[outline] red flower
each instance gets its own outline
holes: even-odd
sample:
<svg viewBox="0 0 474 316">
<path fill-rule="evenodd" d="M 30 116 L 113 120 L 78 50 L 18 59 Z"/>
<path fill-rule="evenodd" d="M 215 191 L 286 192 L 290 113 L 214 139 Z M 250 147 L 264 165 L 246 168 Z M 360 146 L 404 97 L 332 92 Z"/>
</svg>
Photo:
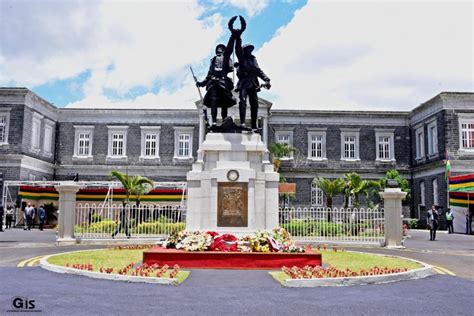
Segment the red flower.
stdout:
<svg viewBox="0 0 474 316">
<path fill-rule="evenodd" d="M 212 231 L 208 231 L 207 234 L 214 238 L 215 237 L 219 235 L 219 233 Z"/>
<path fill-rule="evenodd" d="M 223 234 L 222 237 L 223 240 L 229 242 L 235 242 L 239 239 L 237 237 L 231 234 Z"/>
</svg>

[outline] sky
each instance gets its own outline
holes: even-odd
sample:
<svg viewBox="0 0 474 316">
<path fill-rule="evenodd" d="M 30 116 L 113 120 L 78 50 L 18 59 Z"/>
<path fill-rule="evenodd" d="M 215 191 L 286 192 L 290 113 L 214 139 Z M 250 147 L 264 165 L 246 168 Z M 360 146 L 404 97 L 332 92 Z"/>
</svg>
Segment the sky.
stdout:
<svg viewBox="0 0 474 316">
<path fill-rule="evenodd" d="M 255 45 L 254 53 L 262 70 L 271 78 L 272 88 L 258 95 L 272 103 L 275 109 L 398 111 L 412 109 L 443 91 L 474 92 L 474 74 L 474 6 L 472 1 L 394 1 L 238 0 L 154 1 L 150 0 L 122 1 L 103 0 L 0 0 L 0 87 L 27 87 L 58 107 L 191 109 L 200 97 L 188 67 L 192 66 L 199 80 L 204 79 L 216 45 L 227 42 L 230 34 L 226 24 L 233 15 L 243 15 L 247 21 L 247 29 L 242 36 L 243 41 Z"/>
</svg>

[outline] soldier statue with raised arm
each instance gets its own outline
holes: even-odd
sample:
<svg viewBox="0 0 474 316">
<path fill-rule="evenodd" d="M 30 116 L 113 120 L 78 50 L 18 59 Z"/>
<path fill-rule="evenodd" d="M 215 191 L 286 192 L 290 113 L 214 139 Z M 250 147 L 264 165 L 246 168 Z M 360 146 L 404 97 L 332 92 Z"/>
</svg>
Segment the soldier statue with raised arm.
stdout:
<svg viewBox="0 0 474 316">
<path fill-rule="evenodd" d="M 245 122 L 247 103 L 247 99 L 249 100 L 251 112 L 251 127 L 253 131 L 257 131 L 258 101 L 257 92 L 259 92 L 261 87 L 264 87 L 270 90 L 270 79 L 262 70 L 259 66 L 256 58 L 252 53 L 254 49 L 254 45 L 248 44 L 242 46 L 242 42 L 241 35 L 245 29 L 246 23 L 243 17 L 239 16 L 242 27 L 239 31 L 233 28 L 233 23 L 229 23 L 229 28 L 235 41 L 235 50 L 238 60 L 237 76 L 239 80 L 237 86 L 236 90 L 239 94 L 239 109 L 240 121 L 242 129 L 246 130 Z M 262 79 L 266 83 L 260 85 L 258 78 Z"/>
</svg>

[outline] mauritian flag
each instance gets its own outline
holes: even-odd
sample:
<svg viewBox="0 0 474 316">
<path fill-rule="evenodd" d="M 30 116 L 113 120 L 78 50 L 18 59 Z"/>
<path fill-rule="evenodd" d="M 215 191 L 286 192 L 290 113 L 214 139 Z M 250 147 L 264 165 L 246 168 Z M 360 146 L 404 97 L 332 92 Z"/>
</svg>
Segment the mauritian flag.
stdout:
<svg viewBox="0 0 474 316">
<path fill-rule="evenodd" d="M 445 179 L 448 181 L 451 176 L 451 165 L 448 152 L 446 149 L 445 158 Z"/>
</svg>

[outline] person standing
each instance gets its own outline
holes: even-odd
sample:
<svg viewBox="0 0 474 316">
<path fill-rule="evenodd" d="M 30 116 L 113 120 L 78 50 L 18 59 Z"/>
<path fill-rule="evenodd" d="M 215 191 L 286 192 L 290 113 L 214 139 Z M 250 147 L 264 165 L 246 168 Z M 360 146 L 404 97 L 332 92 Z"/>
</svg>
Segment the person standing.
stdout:
<svg viewBox="0 0 474 316">
<path fill-rule="evenodd" d="M 127 207 L 124 205 L 123 205 L 119 215 L 119 224 L 116 230 L 112 235 L 112 238 L 116 238 L 114 237 L 123 229 L 128 239 L 129 238 L 131 237 L 128 226 L 127 215 Z"/>
<path fill-rule="evenodd" d="M 12 205 L 8 205 L 10 206 L 7 206 L 6 215 L 6 229 L 11 229 L 11 226 L 13 221 L 14 209 Z"/>
<path fill-rule="evenodd" d="M 445 215 L 446 217 L 448 233 L 450 234 L 454 232 L 453 228 L 453 224 L 454 216 L 451 209 L 449 208 L 447 208 L 447 211 Z"/>
<path fill-rule="evenodd" d="M 43 229 L 44 224 L 46 219 L 46 212 L 43 205 L 41 205 L 38 210 L 39 224 L 39 230 L 42 231 Z"/>
<path fill-rule="evenodd" d="M 434 241 L 436 238 L 436 231 L 438 228 L 439 218 L 439 214 L 437 210 L 435 205 L 433 205 L 431 209 L 427 212 L 427 225 L 429 226 L 430 232 L 430 241 Z"/>
<path fill-rule="evenodd" d="M 3 220 L 4 210 L 4 206 L 2 205 L 0 205 L 0 232 L 3 232 Z"/>
<path fill-rule="evenodd" d="M 31 229 L 35 215 L 35 209 L 34 207 L 30 202 L 27 207 L 25 209 L 26 227 L 29 231 Z"/>
</svg>

